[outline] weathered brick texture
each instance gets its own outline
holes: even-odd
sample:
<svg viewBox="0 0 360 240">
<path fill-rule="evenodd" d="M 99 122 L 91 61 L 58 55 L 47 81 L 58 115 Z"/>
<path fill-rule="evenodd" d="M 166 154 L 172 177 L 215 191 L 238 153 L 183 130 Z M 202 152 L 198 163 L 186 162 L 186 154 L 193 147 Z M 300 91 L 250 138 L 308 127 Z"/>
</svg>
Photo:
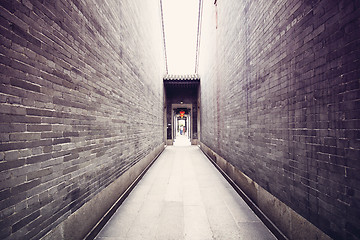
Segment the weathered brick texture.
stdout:
<svg viewBox="0 0 360 240">
<path fill-rule="evenodd" d="M 256 1 L 219 0 L 216 7 L 212 1 L 204 1 L 200 57 L 201 95 L 201 141 L 227 160 L 264 188 L 333 238 L 338 239 L 359 239 L 360 233 L 360 174 L 360 76 L 360 1 L 354 0 L 328 1 L 324 0 L 304 1 L 295 0 L 273 1 L 266 0 Z"/>
<path fill-rule="evenodd" d="M 162 78 L 163 68 L 160 12 L 158 1 L 132 1 L 64 0 L 54 1 L 32 0 L 0 0 L 0 7 L 0 147 L 0 239 L 37 239 L 52 229 L 159 145 L 163 143 L 163 101 Z"/>
</svg>

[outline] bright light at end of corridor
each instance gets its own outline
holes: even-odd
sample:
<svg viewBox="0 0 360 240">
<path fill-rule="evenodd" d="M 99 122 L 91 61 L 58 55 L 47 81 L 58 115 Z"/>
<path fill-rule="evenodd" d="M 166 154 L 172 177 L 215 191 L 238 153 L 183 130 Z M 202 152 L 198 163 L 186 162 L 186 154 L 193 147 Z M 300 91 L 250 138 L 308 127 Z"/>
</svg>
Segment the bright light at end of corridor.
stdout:
<svg viewBox="0 0 360 240">
<path fill-rule="evenodd" d="M 199 0 L 162 0 L 163 6 L 164 27 L 166 46 L 168 69 L 169 74 L 190 74 L 195 73 L 196 50 L 197 36 L 198 13 L 199 9 Z"/>
</svg>

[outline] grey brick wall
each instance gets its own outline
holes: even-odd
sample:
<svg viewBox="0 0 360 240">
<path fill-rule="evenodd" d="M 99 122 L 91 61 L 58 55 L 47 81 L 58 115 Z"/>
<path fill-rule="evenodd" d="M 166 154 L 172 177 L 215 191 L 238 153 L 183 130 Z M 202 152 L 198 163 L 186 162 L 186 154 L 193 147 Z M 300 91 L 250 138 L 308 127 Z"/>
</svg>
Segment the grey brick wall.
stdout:
<svg viewBox="0 0 360 240">
<path fill-rule="evenodd" d="M 304 1 L 295 0 L 281 1 L 220 0 L 215 7 L 212 1 L 204 1 L 200 57 L 201 95 L 201 141 L 264 188 L 330 236 L 336 239 L 359 239 L 360 233 L 360 180 L 359 175 L 360 161 L 360 92 L 359 88 L 360 72 L 360 1 L 354 0 L 328 1 L 324 0 Z"/>
<path fill-rule="evenodd" d="M 133 1 L 61 0 L 57 1 L 27 0 L 0 0 L 0 7 L 0 147 L 0 239 L 37 239 L 51 230 L 159 145 L 163 143 L 163 100 L 162 73 L 164 72 L 160 14 L 158 1 Z"/>
</svg>

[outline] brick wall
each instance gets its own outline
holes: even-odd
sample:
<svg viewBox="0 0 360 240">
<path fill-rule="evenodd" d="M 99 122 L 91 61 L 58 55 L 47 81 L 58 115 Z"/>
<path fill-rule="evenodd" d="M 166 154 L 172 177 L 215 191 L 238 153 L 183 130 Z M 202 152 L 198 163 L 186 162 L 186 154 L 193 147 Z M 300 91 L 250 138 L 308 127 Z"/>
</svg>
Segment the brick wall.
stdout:
<svg viewBox="0 0 360 240">
<path fill-rule="evenodd" d="M 28 239 L 41 237 L 68 217 L 150 152 L 163 142 L 163 103 L 162 74 L 164 70 L 162 55 L 161 23 L 158 1 L 133 1 L 61 0 L 57 1 L 29 0 L 0 0 L 0 139 L 0 239 Z"/>
<path fill-rule="evenodd" d="M 219 0 L 216 7 L 212 1 L 204 1 L 200 57 L 201 95 L 201 141 L 268 191 L 330 236 L 337 239 L 359 239 L 360 233 L 359 221 L 360 211 L 360 180 L 359 176 L 360 160 L 360 92 L 359 88 L 360 74 L 360 2 L 356 0 L 327 1 L 323 0 L 303 1 L 295 0 L 281 1 Z"/>
</svg>

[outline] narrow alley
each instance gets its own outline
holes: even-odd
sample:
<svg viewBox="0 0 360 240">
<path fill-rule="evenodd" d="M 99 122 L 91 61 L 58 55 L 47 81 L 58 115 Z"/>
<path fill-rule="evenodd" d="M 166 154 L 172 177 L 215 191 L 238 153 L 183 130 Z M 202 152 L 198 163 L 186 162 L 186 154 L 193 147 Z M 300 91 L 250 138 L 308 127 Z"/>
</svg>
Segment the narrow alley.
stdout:
<svg viewBox="0 0 360 240">
<path fill-rule="evenodd" d="M 186 136 L 178 136 L 174 145 L 167 147 L 125 200 L 95 239 L 100 240 L 110 239 L 115 240 L 127 239 L 131 240 L 144 239 L 228 239 L 248 239 L 276 239 L 250 208 L 205 156 L 198 146 L 191 145 Z"/>
<path fill-rule="evenodd" d="M 0 0 L 0 239 L 12 240 L 167 239 L 226 240 L 231 239 L 360 240 L 360 0 L 18 0 Z"/>
</svg>

